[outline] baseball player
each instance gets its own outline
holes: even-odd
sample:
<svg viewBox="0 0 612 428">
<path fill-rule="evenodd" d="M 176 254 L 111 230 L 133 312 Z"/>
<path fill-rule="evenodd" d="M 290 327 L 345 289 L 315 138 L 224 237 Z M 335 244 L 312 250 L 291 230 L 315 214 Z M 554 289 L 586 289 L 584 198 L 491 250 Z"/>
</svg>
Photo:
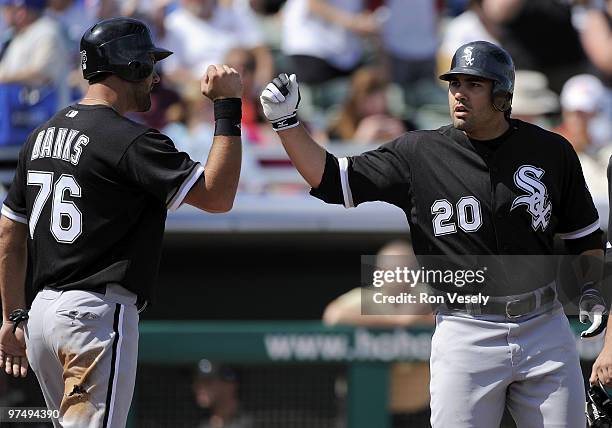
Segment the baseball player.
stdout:
<svg viewBox="0 0 612 428">
<path fill-rule="evenodd" d="M 98 23 L 86 31 L 81 40 L 82 71 L 90 86 L 83 100 L 62 110 L 30 135 L 20 153 L 15 178 L 0 213 L 0 285 L 4 320 L 0 332 L 0 366 L 11 376 L 25 376 L 30 364 L 38 379 L 48 408 L 61 411 L 59 420 L 54 420 L 55 427 L 124 427 L 133 394 L 137 360 L 139 313 L 153 298 L 167 210 L 176 210 L 183 202 L 213 213 L 231 210 L 238 183 L 241 160 L 240 128 L 242 84 L 238 72 L 225 65 L 210 66 L 201 81 L 202 94 L 214 101 L 216 123 L 215 138 L 205 167 L 176 150 L 170 138 L 125 117 L 128 112 L 149 110 L 151 88 L 160 81 L 153 65 L 173 53 L 154 46 L 149 30 L 141 21 L 115 17 Z M 27 251 L 36 296 L 28 313 L 25 309 L 24 287 Z"/>
<path fill-rule="evenodd" d="M 605 345 L 593 365 L 590 378 L 590 384 L 597 387 L 600 383 L 607 386 L 612 386 L 612 346 L 608 345 L 612 343 L 612 328 L 606 331 L 605 341 Z M 612 208 L 609 212 L 607 236 L 606 255 L 605 290 L 606 291 L 610 290 L 609 284 L 612 279 Z M 612 158 L 611 156 L 607 171 L 609 200 L 610 207 L 612 207 Z M 612 412 L 608 415 L 612 418 Z"/>
<path fill-rule="evenodd" d="M 410 132 L 376 150 L 350 157 L 338 158 L 327 152 L 310 137 L 298 121 L 299 90 L 296 76 L 281 75 L 266 86 L 261 96 L 264 111 L 294 164 L 312 188 L 311 195 L 330 203 L 353 207 L 367 201 L 384 201 L 402 208 L 409 222 L 414 250 L 419 258 L 431 255 L 552 255 L 554 234 L 564 239 L 568 252 L 580 255 L 583 264 L 578 273 L 583 288 L 580 308 L 593 323 L 585 335 L 592 336 L 604 330 L 605 305 L 597 284 L 601 278 L 603 254 L 598 214 L 585 183 L 578 159 L 570 144 L 563 137 L 510 117 L 514 80 L 514 63 L 506 51 L 488 42 L 476 41 L 459 47 L 453 58 L 450 71 L 439 77 L 448 82 L 448 96 L 452 124 L 436 130 Z M 506 405 L 519 427 L 584 427 L 585 392 L 574 339 L 562 308 L 554 292 L 554 276 L 530 283 L 531 289 L 517 283 L 487 304 L 448 303 L 438 308 L 431 352 L 431 421 L 434 428 L 498 427 Z"/>
</svg>

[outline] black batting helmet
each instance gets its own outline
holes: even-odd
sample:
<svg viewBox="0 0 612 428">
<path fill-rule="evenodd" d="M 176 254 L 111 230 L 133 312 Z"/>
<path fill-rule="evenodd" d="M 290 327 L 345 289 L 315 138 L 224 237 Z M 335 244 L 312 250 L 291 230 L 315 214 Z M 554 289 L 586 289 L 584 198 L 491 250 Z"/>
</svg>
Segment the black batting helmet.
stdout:
<svg viewBox="0 0 612 428">
<path fill-rule="evenodd" d="M 492 93 L 493 104 L 496 109 L 500 111 L 508 111 L 511 107 L 514 86 L 515 74 L 513 61 L 511 57 L 505 50 L 498 46 L 485 41 L 473 41 L 462 46 L 457 50 L 452 59 L 451 68 L 448 72 L 439 76 L 440 79 L 448 81 L 453 80 L 453 75 L 462 74 L 477 76 L 494 81 Z"/>
<path fill-rule="evenodd" d="M 130 18 L 119 17 L 104 20 L 94 25 L 85 32 L 80 42 L 81 66 L 84 78 L 90 80 L 104 74 L 115 74 L 123 79 L 130 81 L 139 81 L 145 79 L 153 72 L 154 64 L 152 57 L 157 61 L 161 60 L 169 56 L 172 52 L 155 46 L 148 28 L 143 22 Z"/>
</svg>

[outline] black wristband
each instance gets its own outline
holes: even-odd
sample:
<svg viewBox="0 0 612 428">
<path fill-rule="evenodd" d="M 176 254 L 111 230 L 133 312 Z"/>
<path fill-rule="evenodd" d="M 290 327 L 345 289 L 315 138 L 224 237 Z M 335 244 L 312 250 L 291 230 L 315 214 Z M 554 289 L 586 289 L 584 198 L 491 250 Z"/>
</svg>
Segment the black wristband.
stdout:
<svg viewBox="0 0 612 428">
<path fill-rule="evenodd" d="M 29 320 L 28 311 L 24 309 L 16 309 L 10 313 L 8 318 L 13 324 L 13 334 L 15 334 L 16 330 L 20 323 Z"/>
<path fill-rule="evenodd" d="M 225 98 L 225 99 L 214 100 L 215 129 L 214 136 L 241 136 L 241 98 Z"/>
<path fill-rule="evenodd" d="M 241 136 L 241 126 L 240 121 L 236 121 L 232 119 L 223 118 L 215 120 L 215 129 L 214 136 Z"/>
<path fill-rule="evenodd" d="M 242 103 L 240 98 L 226 98 L 222 99 L 218 99 L 214 101 L 214 113 L 215 121 L 222 119 L 229 119 L 233 120 L 238 123 L 240 123 L 242 115 L 241 105 Z"/>
<path fill-rule="evenodd" d="M 272 122 L 272 126 L 275 131 L 276 131 L 293 128 L 299 124 L 299 121 L 295 112 L 293 115 L 278 120 L 274 122 Z"/>
</svg>

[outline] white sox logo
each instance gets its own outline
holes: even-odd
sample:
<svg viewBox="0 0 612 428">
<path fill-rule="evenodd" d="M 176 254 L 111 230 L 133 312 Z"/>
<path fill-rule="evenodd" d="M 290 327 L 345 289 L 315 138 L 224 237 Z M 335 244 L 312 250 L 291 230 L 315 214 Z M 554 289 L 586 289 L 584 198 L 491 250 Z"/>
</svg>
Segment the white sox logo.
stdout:
<svg viewBox="0 0 612 428">
<path fill-rule="evenodd" d="M 471 47 L 467 47 L 464 49 L 464 53 L 462 57 L 465 61 L 468 66 L 472 66 L 474 62 L 474 58 L 472 57 L 472 53 L 473 47 L 469 46 Z"/>
<path fill-rule="evenodd" d="M 83 51 L 80 51 L 81 60 L 81 64 L 82 70 L 86 70 L 87 66 L 87 55 L 85 50 L 81 50 Z"/>
<path fill-rule="evenodd" d="M 539 228 L 543 231 L 546 229 L 549 223 L 552 210 L 552 205 L 548 200 L 547 189 L 540 179 L 545 174 L 545 170 L 529 165 L 523 165 L 514 173 L 514 183 L 521 189 L 529 193 L 528 195 L 518 197 L 512 202 L 511 211 L 521 205 L 527 205 L 527 211 L 532 217 L 532 227 L 536 232 Z"/>
</svg>

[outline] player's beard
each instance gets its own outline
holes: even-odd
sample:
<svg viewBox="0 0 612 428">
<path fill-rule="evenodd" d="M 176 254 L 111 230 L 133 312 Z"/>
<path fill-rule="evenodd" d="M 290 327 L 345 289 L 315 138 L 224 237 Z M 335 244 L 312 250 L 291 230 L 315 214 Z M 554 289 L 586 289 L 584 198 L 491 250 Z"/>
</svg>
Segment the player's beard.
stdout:
<svg viewBox="0 0 612 428">
<path fill-rule="evenodd" d="M 474 118 L 471 111 L 468 116 L 461 117 L 457 117 L 455 110 L 455 104 L 451 103 L 449 106 L 450 110 L 450 114 L 454 128 L 465 132 L 469 132 L 473 127 Z"/>
<path fill-rule="evenodd" d="M 137 111 L 140 112 L 146 112 L 150 110 L 151 106 L 151 99 L 150 92 L 145 92 L 147 93 L 139 93 L 136 100 L 137 102 Z"/>
<path fill-rule="evenodd" d="M 494 109 L 484 111 L 482 110 L 477 111 L 471 108 L 467 116 L 458 117 L 451 111 L 453 126 L 469 135 L 474 132 L 488 127 L 495 122 Z"/>
<path fill-rule="evenodd" d="M 151 92 L 152 88 L 150 83 L 146 80 L 139 83 L 135 90 L 136 112 L 147 112 L 151 107 Z"/>
<path fill-rule="evenodd" d="M 467 133 L 469 133 L 469 131 L 473 129 L 473 125 L 472 120 L 469 119 L 465 120 L 467 119 L 458 118 L 453 115 L 452 120 L 453 118 L 453 126 L 457 129 L 458 129 Z"/>
<path fill-rule="evenodd" d="M 150 94 L 145 94 L 147 95 L 143 95 L 141 100 L 139 100 L 138 107 L 138 111 L 141 112 L 146 112 L 150 110 L 151 106 L 151 101 Z"/>
</svg>

